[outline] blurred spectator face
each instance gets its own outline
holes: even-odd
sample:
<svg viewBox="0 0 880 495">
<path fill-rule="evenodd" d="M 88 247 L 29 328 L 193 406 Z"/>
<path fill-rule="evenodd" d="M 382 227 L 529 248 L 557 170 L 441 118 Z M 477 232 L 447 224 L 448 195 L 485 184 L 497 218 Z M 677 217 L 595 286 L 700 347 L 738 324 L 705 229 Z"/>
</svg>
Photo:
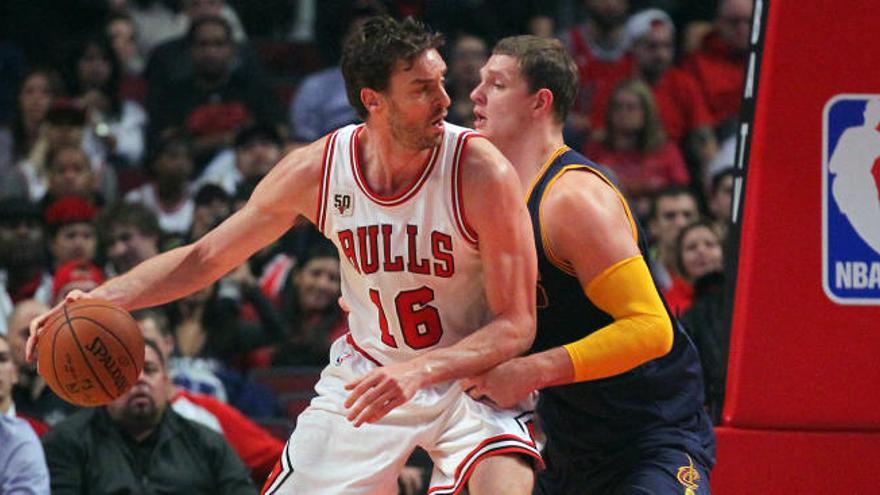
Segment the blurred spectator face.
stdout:
<svg viewBox="0 0 880 495">
<path fill-rule="evenodd" d="M 602 30 L 610 30 L 623 24 L 626 20 L 629 7 L 629 0 L 586 0 L 585 5 L 589 18 L 595 22 Z"/>
<path fill-rule="evenodd" d="M 672 65 L 674 58 L 674 35 L 671 29 L 664 23 L 657 21 L 651 27 L 648 33 L 634 44 L 633 51 L 640 71 L 647 79 L 652 81 L 657 79 Z"/>
<path fill-rule="evenodd" d="M 156 342 L 162 352 L 166 362 L 173 350 L 174 344 L 173 336 L 163 334 L 156 319 L 152 317 L 147 317 L 138 320 L 138 324 L 142 332 L 144 338 Z"/>
<path fill-rule="evenodd" d="M 662 249 L 674 249 L 677 237 L 682 228 L 695 221 L 698 217 L 697 202 L 691 194 L 681 194 L 674 196 L 665 196 L 657 199 L 655 218 L 651 218 L 650 227 L 652 234 Z"/>
<path fill-rule="evenodd" d="M 80 146 L 83 136 L 83 126 L 66 123 L 48 123 L 46 131 L 46 136 L 50 147 L 73 146 Z"/>
<path fill-rule="evenodd" d="M 739 51 L 744 52 L 748 50 L 750 28 L 752 13 L 752 0 L 724 0 L 719 8 L 716 26 L 721 37 L 732 47 Z"/>
<path fill-rule="evenodd" d="M 77 75 L 80 83 L 83 89 L 99 89 L 103 87 L 111 75 L 112 66 L 109 58 L 112 54 L 104 52 L 102 48 L 96 44 L 90 43 L 85 49 L 77 65 Z"/>
<path fill-rule="evenodd" d="M 0 335 L 0 414 L 2 414 L 8 409 L 2 406 L 11 402 L 11 394 L 13 385 L 17 383 L 18 379 L 17 368 L 13 360 L 11 348 L 6 338 Z"/>
<path fill-rule="evenodd" d="M 28 363 L 25 358 L 26 343 L 29 336 L 29 325 L 32 320 L 49 310 L 49 307 L 42 303 L 32 299 L 20 302 L 15 306 L 8 322 L 9 331 L 7 335 L 12 355 L 12 359 L 14 363 L 19 369 L 36 370 L 36 363 Z"/>
<path fill-rule="evenodd" d="M 462 87 L 473 88 L 480 82 L 480 69 L 486 62 L 488 58 L 488 52 L 486 44 L 483 40 L 475 36 L 467 35 L 462 35 L 456 41 L 452 51 L 449 76 L 456 84 L 460 84 Z"/>
<path fill-rule="evenodd" d="M 29 76 L 24 82 L 19 94 L 19 105 L 25 122 L 34 125 L 43 121 L 54 98 L 49 79 L 45 74 L 38 72 Z"/>
<path fill-rule="evenodd" d="M 42 225 L 38 219 L 25 218 L 16 220 L 0 222 L 0 265 L 8 269 L 30 267 L 42 263 L 44 259 L 43 253 L 45 249 Z"/>
<path fill-rule="evenodd" d="M 209 22 L 204 24 L 194 33 L 192 51 L 193 64 L 197 74 L 208 79 L 218 79 L 226 74 L 232 62 L 234 54 L 234 49 L 230 34 L 224 26 L 213 22 Z"/>
<path fill-rule="evenodd" d="M 69 261 L 78 260 L 92 261 L 95 257 L 96 247 L 97 242 L 95 228 L 92 223 L 72 223 L 61 226 L 55 236 L 51 239 L 49 248 L 53 258 L 57 265 L 63 264 Z"/>
<path fill-rule="evenodd" d="M 172 144 L 165 149 L 158 155 L 153 163 L 153 171 L 157 181 L 161 184 L 180 184 L 186 182 L 189 178 L 193 169 L 192 159 L 188 149 L 185 145 Z"/>
<path fill-rule="evenodd" d="M 111 41 L 111 44 L 116 55 L 119 60 L 126 62 L 137 56 L 138 52 L 136 41 L 135 28 L 133 24 L 130 20 L 122 18 L 117 18 L 110 22 L 107 27 L 107 35 Z"/>
<path fill-rule="evenodd" d="M 185 14 L 191 19 L 196 19 L 200 17 L 211 16 L 220 16 L 225 2 L 222 0 L 187 0 L 184 2 Z"/>
<path fill-rule="evenodd" d="M 145 429 L 156 425 L 162 417 L 167 405 L 167 389 L 168 383 L 166 371 L 159 356 L 153 347 L 145 345 L 145 356 L 143 369 L 135 385 L 127 392 L 106 406 L 107 413 L 114 422 L 133 429 Z"/>
<path fill-rule="evenodd" d="M 242 174 L 246 179 L 256 179 L 264 177 L 278 161 L 281 156 L 281 147 L 268 139 L 258 138 L 242 145 L 236 149 L 236 165 Z"/>
<path fill-rule="evenodd" d="M 714 218 L 719 220 L 724 219 L 729 219 L 731 215 L 732 196 L 733 186 L 733 174 L 728 174 L 719 180 L 718 184 L 709 201 L 709 208 Z"/>
<path fill-rule="evenodd" d="M 309 260 L 294 277 L 294 283 L 297 289 L 301 309 L 306 312 L 312 312 L 323 311 L 336 303 L 340 289 L 340 272 L 338 259 L 331 257 L 318 257 Z"/>
<path fill-rule="evenodd" d="M 645 125 L 645 109 L 643 103 L 638 95 L 630 91 L 623 90 L 616 92 L 609 105 L 611 129 L 609 131 L 626 134 L 630 134 L 640 132 Z"/>
<path fill-rule="evenodd" d="M 158 254 L 158 239 L 146 235 L 134 226 L 118 224 L 109 226 L 107 256 L 119 274 L 124 273 L 148 258 Z"/>
<path fill-rule="evenodd" d="M 691 281 L 695 280 L 708 273 L 722 270 L 722 250 L 719 235 L 707 226 L 695 226 L 686 231 L 681 239 L 680 252 L 682 267 L 684 271 L 683 275 Z"/>
<path fill-rule="evenodd" d="M 88 157 L 81 148 L 69 147 L 57 152 L 49 166 L 48 188 L 54 196 L 76 195 L 87 197 L 94 192 L 94 176 Z"/>
<path fill-rule="evenodd" d="M 519 138 L 524 123 L 531 120 L 531 106 L 523 103 L 535 95 L 529 92 L 528 83 L 521 73 L 517 59 L 508 55 L 492 55 L 480 72 L 481 79 L 479 84 L 469 95 L 474 103 L 474 128 L 493 141 L 501 141 Z"/>
</svg>

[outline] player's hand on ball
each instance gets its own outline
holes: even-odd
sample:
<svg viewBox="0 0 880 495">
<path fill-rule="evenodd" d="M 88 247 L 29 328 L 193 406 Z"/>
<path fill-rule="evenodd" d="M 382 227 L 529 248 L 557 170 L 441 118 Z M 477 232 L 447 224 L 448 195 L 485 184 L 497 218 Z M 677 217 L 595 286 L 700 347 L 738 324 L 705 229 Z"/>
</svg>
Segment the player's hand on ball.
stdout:
<svg viewBox="0 0 880 495">
<path fill-rule="evenodd" d="M 526 368 L 526 362 L 521 358 L 516 358 L 500 364 L 494 368 L 480 375 L 463 380 L 462 387 L 471 398 L 501 408 L 512 408 L 527 398 L 535 389 L 530 372 Z"/>
<path fill-rule="evenodd" d="M 37 356 L 35 352 L 37 343 L 40 335 L 43 331 L 46 323 L 62 311 L 63 305 L 89 296 L 81 290 L 76 289 L 65 295 L 65 300 L 58 304 L 53 308 L 47 312 L 33 319 L 30 323 L 29 328 L 30 332 L 26 347 L 26 360 L 33 363 Z"/>
<path fill-rule="evenodd" d="M 352 391 L 344 405 L 349 411 L 347 419 L 354 423 L 355 428 L 365 423 L 374 423 L 382 418 L 395 408 L 410 400 L 424 383 L 424 370 L 415 363 L 410 361 L 376 368 L 365 375 L 347 384 L 344 389 Z"/>
</svg>

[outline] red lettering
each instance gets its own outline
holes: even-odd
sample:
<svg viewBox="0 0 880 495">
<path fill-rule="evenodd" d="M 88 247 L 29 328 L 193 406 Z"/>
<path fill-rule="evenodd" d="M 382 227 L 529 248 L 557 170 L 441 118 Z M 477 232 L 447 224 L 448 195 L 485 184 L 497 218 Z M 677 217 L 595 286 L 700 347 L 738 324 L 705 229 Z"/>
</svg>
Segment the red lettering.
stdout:
<svg viewBox="0 0 880 495">
<path fill-rule="evenodd" d="M 345 256 L 351 263 L 359 274 L 361 271 L 358 265 L 357 259 L 355 254 L 354 237 L 350 230 L 338 231 L 338 236 L 342 250 Z"/>
<path fill-rule="evenodd" d="M 432 249 L 432 254 L 435 260 L 441 261 L 433 263 L 434 273 L 437 277 L 448 278 L 454 274 L 454 258 L 452 252 L 452 239 L 450 235 L 435 231 L 431 233 Z"/>
<path fill-rule="evenodd" d="M 417 244 L 418 226 L 414 225 L 407 225 L 406 229 L 408 244 L 408 259 L 407 270 L 413 273 L 422 274 L 430 274 L 430 266 L 427 259 L 418 259 Z"/>
<path fill-rule="evenodd" d="M 370 274 L 376 272 L 379 267 L 378 234 L 378 225 L 370 225 L 369 227 L 357 227 L 357 233 L 359 244 L 359 253 L 360 265 L 364 274 Z M 369 237 L 369 246 L 366 244 Z"/>
<path fill-rule="evenodd" d="M 398 255 L 392 259 L 391 250 L 391 240 L 392 226 L 388 224 L 381 225 L 382 239 L 384 251 L 384 259 L 383 268 L 385 272 L 399 272 L 403 270 L 403 257 Z"/>
</svg>

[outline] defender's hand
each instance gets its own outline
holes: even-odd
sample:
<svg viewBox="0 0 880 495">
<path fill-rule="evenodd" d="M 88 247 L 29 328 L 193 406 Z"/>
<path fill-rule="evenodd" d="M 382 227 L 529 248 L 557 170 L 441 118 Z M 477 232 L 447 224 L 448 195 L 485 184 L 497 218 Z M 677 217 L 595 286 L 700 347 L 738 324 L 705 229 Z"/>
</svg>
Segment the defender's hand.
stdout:
<svg viewBox="0 0 880 495">
<path fill-rule="evenodd" d="M 392 410 L 408 401 L 426 382 L 426 371 L 416 363 L 409 361 L 388 366 L 378 367 L 365 375 L 347 384 L 344 388 L 352 392 L 343 406 L 350 409 L 347 419 L 353 422 L 356 428 L 365 423 L 373 423 L 381 419 Z"/>
<path fill-rule="evenodd" d="M 494 368 L 480 375 L 463 380 L 462 387 L 469 396 L 475 400 L 489 403 L 500 408 L 512 408 L 527 398 L 536 388 L 533 382 L 533 374 L 529 368 L 528 363 L 524 358 L 516 358 L 500 364 Z"/>
<path fill-rule="evenodd" d="M 58 304 L 53 308 L 47 312 L 35 318 L 31 321 L 29 326 L 30 334 L 26 346 L 26 360 L 29 362 L 34 362 L 36 358 L 36 346 L 40 335 L 44 330 L 45 324 L 61 312 L 63 305 L 83 298 L 87 298 L 88 294 L 80 290 L 73 290 L 65 296 L 65 300 Z"/>
</svg>

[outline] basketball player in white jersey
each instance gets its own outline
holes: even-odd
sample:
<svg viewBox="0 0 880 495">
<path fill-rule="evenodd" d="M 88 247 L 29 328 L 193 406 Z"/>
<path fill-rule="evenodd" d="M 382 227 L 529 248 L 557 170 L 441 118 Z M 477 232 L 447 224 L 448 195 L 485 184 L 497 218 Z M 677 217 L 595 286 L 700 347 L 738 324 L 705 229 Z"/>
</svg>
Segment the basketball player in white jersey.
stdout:
<svg viewBox="0 0 880 495">
<path fill-rule="evenodd" d="M 310 219 L 340 248 L 343 296 L 350 308 L 350 334 L 332 345 L 330 362 L 316 388 L 319 395 L 302 415 L 276 469 L 264 488 L 264 493 L 327 494 L 396 494 L 396 475 L 415 446 L 422 446 L 435 460 L 431 494 L 530 494 L 534 478 L 531 465 L 541 461 L 530 433 L 530 410 L 497 410 L 464 394 L 457 379 L 478 374 L 527 350 L 534 339 L 536 266 L 531 227 L 517 176 L 507 160 L 485 139 L 443 121 L 451 101 L 443 88 L 446 65 L 437 51 L 442 39 L 415 21 L 377 17 L 364 22 L 346 42 L 342 63 L 349 99 L 367 124 L 346 127 L 285 157 L 258 186 L 247 205 L 195 243 L 156 256 L 89 293 L 72 296 L 108 299 L 129 310 L 162 304 L 195 291 L 218 279 L 286 231 L 300 214 Z M 32 322 L 29 354 L 34 345 L 50 313 Z"/>
</svg>

